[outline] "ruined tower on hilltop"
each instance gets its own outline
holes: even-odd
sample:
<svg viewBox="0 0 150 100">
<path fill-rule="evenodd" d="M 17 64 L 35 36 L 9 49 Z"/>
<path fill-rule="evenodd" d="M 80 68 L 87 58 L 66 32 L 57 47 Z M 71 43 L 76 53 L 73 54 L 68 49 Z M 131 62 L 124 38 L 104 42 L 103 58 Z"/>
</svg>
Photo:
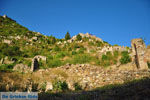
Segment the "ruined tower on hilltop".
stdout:
<svg viewBox="0 0 150 100">
<path fill-rule="evenodd" d="M 132 53 L 133 57 L 132 58 L 133 62 L 135 63 L 137 68 L 140 69 L 148 69 L 148 67 L 147 62 L 144 61 L 144 57 L 146 50 L 146 46 L 143 40 L 139 38 L 140 39 L 134 39 L 131 41 Z"/>
</svg>

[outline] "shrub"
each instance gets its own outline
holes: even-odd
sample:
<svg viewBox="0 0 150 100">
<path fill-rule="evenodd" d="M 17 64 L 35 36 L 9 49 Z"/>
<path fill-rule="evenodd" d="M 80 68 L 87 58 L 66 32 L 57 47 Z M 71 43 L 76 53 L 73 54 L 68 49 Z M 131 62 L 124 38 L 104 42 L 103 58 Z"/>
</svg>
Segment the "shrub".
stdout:
<svg viewBox="0 0 150 100">
<path fill-rule="evenodd" d="M 101 59 L 103 60 L 101 61 L 107 60 L 109 58 L 107 56 L 103 54 Z"/>
<path fill-rule="evenodd" d="M 66 82 L 65 81 L 61 82 L 63 81 L 57 81 L 53 83 L 53 89 L 56 91 L 60 91 L 58 92 L 68 90 L 68 86 Z"/>
<path fill-rule="evenodd" d="M 74 85 L 75 91 L 82 90 L 81 86 L 77 83 L 74 83 Z"/>
<path fill-rule="evenodd" d="M 112 54 L 109 50 L 106 54 L 106 55 L 103 54 L 101 58 L 101 60 L 100 64 L 105 67 L 108 66 L 112 65 L 117 63 L 118 53 L 119 52 L 115 52 L 113 56 Z"/>
<path fill-rule="evenodd" d="M 72 55 L 74 55 L 78 53 L 76 51 L 72 51 Z"/>
<path fill-rule="evenodd" d="M 100 41 L 96 41 L 96 46 L 98 47 L 102 47 L 103 45 L 104 44 Z"/>
<path fill-rule="evenodd" d="M 77 38 L 77 42 L 78 41 L 82 40 L 82 38 L 80 34 L 78 34 L 76 40 Z"/>
<path fill-rule="evenodd" d="M 21 52 L 19 47 L 17 46 L 8 46 L 8 44 L 2 44 L 0 47 L 0 51 L 3 55 L 8 56 L 21 56 L 22 52 Z"/>
<path fill-rule="evenodd" d="M 12 71 L 13 68 L 15 64 L 5 64 L 0 66 L 0 70 L 5 71 L 3 70 L 8 71 Z"/>
<path fill-rule="evenodd" d="M 122 56 L 120 60 L 121 64 L 126 64 L 130 62 L 131 62 L 131 57 L 130 57 L 128 52 L 126 51 L 125 51 L 121 52 L 121 54 Z"/>
<path fill-rule="evenodd" d="M 113 53 L 114 57 L 118 57 L 119 55 L 119 51 L 114 51 Z"/>
<path fill-rule="evenodd" d="M 113 57 L 111 52 L 109 51 L 105 53 L 107 54 L 105 56 L 103 53 L 102 57 L 102 61 L 107 60 L 111 60 Z"/>
</svg>

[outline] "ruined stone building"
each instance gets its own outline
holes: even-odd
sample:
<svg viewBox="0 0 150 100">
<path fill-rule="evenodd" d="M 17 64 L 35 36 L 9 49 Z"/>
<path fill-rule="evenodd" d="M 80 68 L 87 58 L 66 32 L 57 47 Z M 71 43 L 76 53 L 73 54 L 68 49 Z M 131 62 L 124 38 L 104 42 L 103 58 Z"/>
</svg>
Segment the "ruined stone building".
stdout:
<svg viewBox="0 0 150 100">
<path fill-rule="evenodd" d="M 143 40 L 139 38 L 140 39 L 134 39 L 131 41 L 132 53 L 132 60 L 134 64 L 135 62 L 136 67 L 139 69 L 148 69 L 147 61 L 144 60 L 145 55 L 146 51 L 146 46 Z"/>
<path fill-rule="evenodd" d="M 35 70 L 39 69 L 39 61 L 41 61 L 41 60 L 46 62 L 46 58 L 47 57 L 38 55 L 36 56 L 32 59 L 31 72 L 35 71 Z"/>
</svg>

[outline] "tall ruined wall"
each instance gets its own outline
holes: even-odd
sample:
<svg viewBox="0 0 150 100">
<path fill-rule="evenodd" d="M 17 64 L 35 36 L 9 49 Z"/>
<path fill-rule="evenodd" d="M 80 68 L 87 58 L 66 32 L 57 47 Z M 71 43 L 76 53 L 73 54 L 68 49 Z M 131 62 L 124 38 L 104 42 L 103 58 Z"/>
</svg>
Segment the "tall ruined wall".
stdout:
<svg viewBox="0 0 150 100">
<path fill-rule="evenodd" d="M 142 39 L 134 39 L 131 41 L 132 53 L 132 59 L 134 63 L 135 63 L 137 68 L 140 69 L 148 69 L 147 63 L 144 59 L 146 51 L 146 46 Z"/>
</svg>

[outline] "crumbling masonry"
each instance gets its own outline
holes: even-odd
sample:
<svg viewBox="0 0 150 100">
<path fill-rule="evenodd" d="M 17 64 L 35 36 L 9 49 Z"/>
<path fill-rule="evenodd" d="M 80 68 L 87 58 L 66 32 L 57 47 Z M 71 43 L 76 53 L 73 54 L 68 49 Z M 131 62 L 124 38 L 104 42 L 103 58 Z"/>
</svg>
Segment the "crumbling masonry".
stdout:
<svg viewBox="0 0 150 100">
<path fill-rule="evenodd" d="M 135 64 L 137 68 L 143 70 L 144 69 L 148 69 L 148 66 L 146 61 L 144 61 L 144 58 L 146 50 L 146 46 L 143 40 L 141 39 L 134 39 L 131 41 L 132 53 L 132 60 Z"/>
</svg>

